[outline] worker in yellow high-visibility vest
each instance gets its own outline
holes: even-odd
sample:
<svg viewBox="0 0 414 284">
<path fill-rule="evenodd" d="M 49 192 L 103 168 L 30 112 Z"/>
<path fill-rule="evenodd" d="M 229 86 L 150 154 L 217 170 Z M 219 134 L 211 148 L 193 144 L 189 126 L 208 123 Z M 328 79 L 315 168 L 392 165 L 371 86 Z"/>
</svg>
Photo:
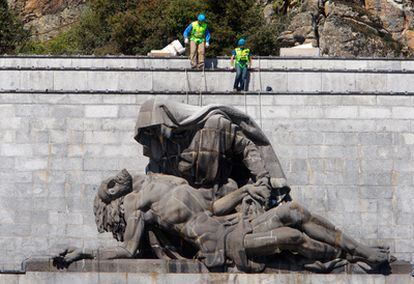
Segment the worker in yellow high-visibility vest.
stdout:
<svg viewBox="0 0 414 284">
<path fill-rule="evenodd" d="M 239 90 L 247 91 L 248 87 L 247 81 L 248 75 L 248 68 L 251 68 L 252 61 L 250 49 L 244 47 L 246 42 L 242 37 L 238 42 L 238 47 L 232 51 L 231 62 L 231 66 L 236 69 L 236 75 L 233 90 L 236 91 L 241 91 Z"/>
<path fill-rule="evenodd" d="M 191 67 L 195 68 L 204 69 L 205 53 L 205 48 L 209 47 L 210 37 L 210 33 L 206 21 L 206 16 L 203 14 L 199 14 L 197 20 L 191 23 L 185 30 L 183 34 L 185 43 L 186 44 L 190 43 L 190 51 Z"/>
</svg>

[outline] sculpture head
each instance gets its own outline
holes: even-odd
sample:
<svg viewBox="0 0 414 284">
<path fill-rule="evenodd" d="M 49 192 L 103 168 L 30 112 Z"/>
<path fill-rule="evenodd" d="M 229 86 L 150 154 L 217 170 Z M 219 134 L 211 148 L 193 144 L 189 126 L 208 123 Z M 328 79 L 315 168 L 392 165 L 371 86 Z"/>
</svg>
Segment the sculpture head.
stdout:
<svg viewBox="0 0 414 284">
<path fill-rule="evenodd" d="M 123 241 L 123 236 L 126 225 L 124 218 L 123 197 L 132 191 L 132 176 L 124 169 L 115 176 L 107 179 L 101 183 L 94 201 L 94 209 L 95 221 L 97 226 L 98 232 L 112 232 L 114 238 L 119 241 Z"/>
<path fill-rule="evenodd" d="M 182 128 L 181 123 L 199 111 L 200 111 L 200 107 L 177 103 L 173 101 L 164 99 L 152 98 L 143 103 L 140 108 L 136 122 L 134 138 L 137 142 L 147 147 L 151 147 L 153 140 L 159 141 L 160 137 L 170 138 L 172 131 L 178 128 Z M 188 125 L 193 128 L 197 126 L 193 125 L 194 126 Z"/>
<path fill-rule="evenodd" d="M 98 195 L 103 202 L 107 204 L 116 199 L 122 196 L 124 196 L 132 191 L 132 178 L 126 169 L 124 169 L 114 177 L 109 178 L 103 181 L 100 186 L 98 190 Z"/>
<path fill-rule="evenodd" d="M 132 176 L 124 169 L 113 177 L 109 178 L 102 182 L 94 201 L 94 209 L 95 221 L 97 226 L 98 232 L 112 232 L 114 238 L 119 241 L 123 241 L 123 236 L 126 225 L 124 218 L 123 197 L 132 191 Z"/>
<path fill-rule="evenodd" d="M 125 230 L 126 226 L 126 222 L 124 218 L 123 197 L 117 199 L 108 204 L 102 201 L 103 200 L 97 194 L 94 200 L 94 206 L 93 210 L 94 212 L 97 229 L 99 233 L 108 232 L 112 232 L 114 238 L 119 241 L 123 241 L 125 237 L 123 237 Z"/>
</svg>

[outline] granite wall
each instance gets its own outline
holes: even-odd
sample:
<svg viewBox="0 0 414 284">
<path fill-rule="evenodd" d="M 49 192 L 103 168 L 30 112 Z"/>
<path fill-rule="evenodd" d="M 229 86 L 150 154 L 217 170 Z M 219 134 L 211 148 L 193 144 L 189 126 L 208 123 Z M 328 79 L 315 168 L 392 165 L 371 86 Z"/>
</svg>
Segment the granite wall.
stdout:
<svg viewBox="0 0 414 284">
<path fill-rule="evenodd" d="M 217 103 L 235 106 L 253 116 L 269 137 L 280 159 L 293 190 L 293 197 L 314 212 L 326 217 L 345 231 L 359 240 L 372 245 L 388 244 L 397 258 L 414 261 L 413 227 L 414 207 L 413 174 L 414 170 L 414 97 L 407 95 L 344 94 L 340 95 L 307 95 L 281 94 L 215 95 L 133 94 L 19 93 L 1 92 L 0 100 L 0 269 L 16 269 L 26 257 L 55 254 L 63 244 L 90 247 L 113 244 L 110 234 L 98 235 L 92 210 L 92 201 L 101 180 L 124 168 L 133 173 L 142 173 L 148 160 L 142 156 L 142 149 L 133 139 L 135 120 L 141 103 L 150 97 L 159 96 L 172 100 L 198 105 Z"/>
</svg>

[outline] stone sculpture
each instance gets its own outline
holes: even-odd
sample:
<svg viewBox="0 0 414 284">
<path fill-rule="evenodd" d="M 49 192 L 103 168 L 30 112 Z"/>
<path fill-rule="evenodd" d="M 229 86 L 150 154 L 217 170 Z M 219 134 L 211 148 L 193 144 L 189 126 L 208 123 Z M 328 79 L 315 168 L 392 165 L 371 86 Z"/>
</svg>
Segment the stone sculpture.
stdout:
<svg viewBox="0 0 414 284">
<path fill-rule="evenodd" d="M 278 159 L 269 141 L 260 128 L 250 117 L 234 108 L 225 106 L 209 105 L 204 108 L 160 100 L 150 99 L 141 106 L 136 125 L 135 136 L 136 141 L 143 145 L 145 156 L 149 157 L 150 161 L 147 167 L 147 172 L 162 173 L 182 177 L 195 187 L 217 187 L 227 183 L 230 177 L 240 186 L 246 184 L 249 179 L 265 185 L 269 188 L 280 189 L 287 187 L 286 179 Z"/>
<path fill-rule="evenodd" d="M 212 271 L 227 271 L 262 272 L 266 266 L 285 252 L 301 255 L 300 265 L 309 270 L 319 272 L 328 272 L 349 262 L 358 262 L 366 271 L 373 271 L 393 260 L 387 247 L 369 247 L 360 243 L 343 233 L 327 220 L 310 212 L 290 198 L 286 180 L 277 158 L 268 140 L 258 126 L 246 115 L 230 107 L 218 106 L 209 106 L 201 108 L 150 100 L 143 104 L 138 117 L 135 139 L 144 146 L 144 154 L 150 158 L 146 175 L 131 176 L 126 169 L 102 182 L 94 202 L 94 212 L 99 232 L 110 232 L 123 245 L 95 250 L 69 248 L 54 258 L 54 264 L 60 268 L 67 267 L 70 263 L 82 259 L 107 259 L 144 257 L 143 251 L 150 243 L 156 257 L 177 259 L 189 257 L 198 259 Z"/>
</svg>

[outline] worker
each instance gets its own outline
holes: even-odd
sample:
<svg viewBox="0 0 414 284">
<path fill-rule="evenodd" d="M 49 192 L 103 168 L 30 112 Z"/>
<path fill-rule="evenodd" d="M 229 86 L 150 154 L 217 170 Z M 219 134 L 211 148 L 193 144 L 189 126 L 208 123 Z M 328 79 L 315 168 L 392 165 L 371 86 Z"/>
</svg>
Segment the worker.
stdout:
<svg viewBox="0 0 414 284">
<path fill-rule="evenodd" d="M 250 53 L 250 49 L 244 47 L 246 42 L 244 38 L 240 38 L 238 42 L 238 47 L 232 51 L 231 62 L 231 66 L 236 69 L 236 75 L 233 90 L 236 91 L 241 91 L 239 90 L 247 91 L 248 87 L 247 81 L 248 75 L 248 68 L 251 68 L 252 62 L 252 58 Z"/>
<path fill-rule="evenodd" d="M 185 44 L 188 44 L 190 41 L 190 50 L 191 68 L 196 69 L 194 68 L 202 69 L 204 68 L 205 54 L 205 48 L 209 48 L 210 37 L 210 33 L 206 21 L 206 16 L 203 14 L 199 14 L 197 20 L 191 23 L 185 30 L 183 34 Z"/>
</svg>

